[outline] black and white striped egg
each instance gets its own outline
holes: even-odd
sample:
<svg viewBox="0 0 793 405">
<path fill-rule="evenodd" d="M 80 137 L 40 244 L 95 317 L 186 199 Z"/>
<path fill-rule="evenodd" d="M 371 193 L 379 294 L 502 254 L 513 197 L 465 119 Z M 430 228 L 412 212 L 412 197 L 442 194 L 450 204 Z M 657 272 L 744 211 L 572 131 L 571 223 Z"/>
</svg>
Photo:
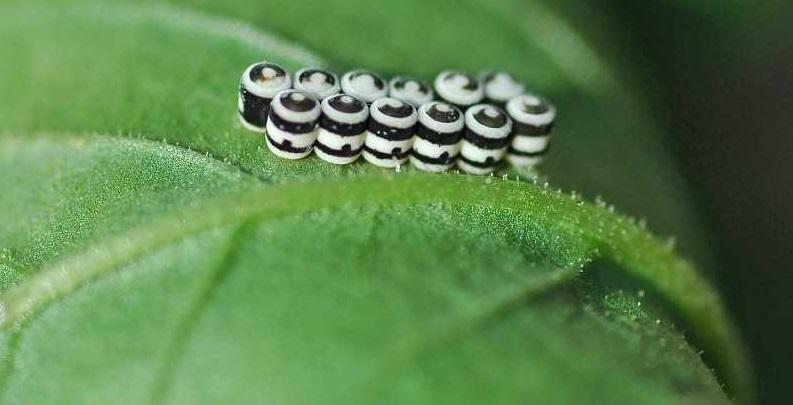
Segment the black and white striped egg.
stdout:
<svg viewBox="0 0 793 405">
<path fill-rule="evenodd" d="M 337 94 L 324 99 L 321 105 L 322 114 L 319 125 L 317 140 L 315 144 L 315 154 L 323 160 L 335 164 L 348 164 L 357 160 L 361 153 L 365 141 L 369 115 L 369 108 L 366 103 L 350 95 L 344 94 Z"/>
<path fill-rule="evenodd" d="M 456 71 L 448 70 L 440 73 L 435 79 L 434 84 L 436 94 L 443 100 L 464 110 L 468 107 L 481 102 L 484 97 L 484 89 L 478 79 L 470 75 Z"/>
<path fill-rule="evenodd" d="M 418 109 L 418 124 L 416 128 L 416 134 L 410 159 L 411 164 L 421 170 L 433 172 L 439 172 L 452 168 L 457 160 L 461 149 L 462 135 L 465 119 L 463 113 L 456 107 L 445 102 L 438 101 L 424 104 Z"/>
<path fill-rule="evenodd" d="M 498 167 L 504 156 L 509 145 L 512 128 L 512 121 L 502 109 L 486 104 L 478 104 L 468 109 L 465 114 L 465 127 L 460 158 L 458 162 L 458 167 L 468 173 L 481 175 L 491 173 Z"/>
<path fill-rule="evenodd" d="M 288 72 L 281 66 L 267 62 L 260 62 L 248 66 L 241 76 L 239 88 L 238 103 L 238 111 L 241 124 L 247 129 L 257 132 L 264 132 L 270 105 L 273 97 L 279 92 L 291 87 L 291 79 Z"/>
<path fill-rule="evenodd" d="M 388 89 L 386 82 L 379 76 L 371 71 L 359 69 L 348 72 L 341 77 L 341 88 L 342 92 L 353 96 L 369 104 L 373 103 L 374 101 L 387 95 Z"/>
<path fill-rule="evenodd" d="M 487 71 L 480 74 L 480 81 L 484 89 L 485 99 L 488 101 L 498 105 L 503 106 L 511 99 L 524 93 L 524 86 L 513 76 L 507 72 L 493 71 Z"/>
<path fill-rule="evenodd" d="M 324 69 L 310 67 L 300 69 L 295 73 L 293 83 L 293 88 L 307 93 L 318 100 L 322 100 L 340 92 L 340 82 L 335 73 Z"/>
<path fill-rule="evenodd" d="M 370 116 L 363 153 L 364 158 L 370 163 L 378 166 L 392 168 L 402 165 L 408 158 L 413 143 L 415 127 L 417 120 L 417 113 L 412 104 L 388 97 L 377 99 L 370 107 Z"/>
<path fill-rule="evenodd" d="M 531 167 L 541 162 L 548 150 L 551 131 L 556 117 L 556 111 L 555 107 L 540 97 L 532 94 L 526 94 L 511 99 L 506 105 L 506 109 L 513 121 L 512 140 L 507 155 L 508 162 L 517 167 Z"/>
<path fill-rule="evenodd" d="M 417 108 L 426 103 L 432 101 L 434 97 L 434 93 L 432 89 L 427 83 L 408 76 L 398 76 L 393 78 L 389 82 L 389 96 L 412 104 L 413 106 Z"/>
<path fill-rule="evenodd" d="M 299 90 L 289 89 L 279 93 L 273 98 L 266 126 L 266 142 L 269 149 L 279 157 L 290 159 L 300 159 L 310 154 L 317 136 L 317 127 L 321 109 L 318 101 L 307 93 Z"/>
</svg>

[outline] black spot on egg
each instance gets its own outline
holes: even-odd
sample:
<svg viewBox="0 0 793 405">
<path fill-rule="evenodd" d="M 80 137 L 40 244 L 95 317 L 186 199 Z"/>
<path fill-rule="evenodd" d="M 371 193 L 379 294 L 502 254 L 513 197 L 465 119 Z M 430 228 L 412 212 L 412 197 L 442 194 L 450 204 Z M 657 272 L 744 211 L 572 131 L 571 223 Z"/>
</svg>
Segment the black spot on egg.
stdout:
<svg viewBox="0 0 793 405">
<path fill-rule="evenodd" d="M 475 91 L 479 88 L 479 84 L 477 80 L 471 76 L 466 74 L 456 72 L 448 74 L 444 80 L 447 82 L 456 83 L 462 82 L 466 83 L 459 88 L 469 91 Z"/>
<path fill-rule="evenodd" d="M 429 89 L 427 85 L 419 81 L 403 78 L 405 79 L 400 79 L 394 82 L 394 88 L 401 90 L 405 90 L 406 86 L 410 83 L 417 87 L 417 91 L 421 93 L 425 94 L 429 93 Z"/>
<path fill-rule="evenodd" d="M 305 94 L 300 92 L 288 92 L 280 96 L 280 101 L 283 106 L 289 110 L 296 112 L 305 112 L 314 109 L 318 104 L 316 100 Z"/>
<path fill-rule="evenodd" d="M 437 122 L 450 123 L 458 121 L 461 117 L 459 110 L 452 108 L 447 105 L 439 103 L 431 106 L 427 111 L 427 115 Z"/>
<path fill-rule="evenodd" d="M 363 102 L 353 97 L 345 95 L 340 96 L 331 98 L 328 103 L 332 108 L 338 111 L 351 114 L 361 112 L 365 107 Z"/>
<path fill-rule="evenodd" d="M 386 102 L 378 107 L 379 111 L 386 115 L 396 118 L 402 118 L 409 117 L 413 113 L 414 109 L 411 105 L 398 101 L 394 100 L 392 101 Z"/>
<path fill-rule="evenodd" d="M 500 128 L 506 125 L 507 121 L 506 115 L 502 112 L 494 108 L 488 107 L 483 108 L 474 114 L 474 118 L 481 124 L 491 128 Z"/>
<path fill-rule="evenodd" d="M 337 80 L 333 76 L 324 71 L 317 69 L 306 69 L 300 74 L 299 79 L 302 82 L 310 82 L 317 81 L 316 77 L 321 77 L 320 82 L 325 84 L 329 86 L 333 86 Z"/>
<path fill-rule="evenodd" d="M 268 63 L 259 63 L 250 70 L 249 76 L 251 81 L 260 83 L 272 80 L 282 80 L 287 74 L 285 70 L 279 66 Z"/>
</svg>

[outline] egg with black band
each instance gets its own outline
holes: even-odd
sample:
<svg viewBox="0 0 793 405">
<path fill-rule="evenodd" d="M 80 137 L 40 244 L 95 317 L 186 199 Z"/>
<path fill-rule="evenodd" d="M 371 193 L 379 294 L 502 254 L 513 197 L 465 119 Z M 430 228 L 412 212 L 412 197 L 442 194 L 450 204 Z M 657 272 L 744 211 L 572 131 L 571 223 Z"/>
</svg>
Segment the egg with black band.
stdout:
<svg viewBox="0 0 793 405">
<path fill-rule="evenodd" d="M 507 160 L 516 167 L 531 167 L 541 162 L 548 150 L 551 133 L 556 117 L 556 110 L 554 106 L 539 96 L 532 94 L 525 94 L 511 99 L 506 106 L 506 111 L 513 120 L 512 139 L 507 155 Z"/>
<path fill-rule="evenodd" d="M 286 69 L 278 65 L 267 62 L 260 62 L 248 66 L 243 73 L 240 80 L 238 98 L 238 115 L 241 123 L 245 128 L 259 133 L 264 132 L 271 102 L 277 93 L 291 87 L 291 78 Z"/>
<path fill-rule="evenodd" d="M 353 96 L 369 104 L 380 98 L 385 97 L 388 93 L 387 83 L 378 75 L 368 70 L 359 69 L 348 72 L 341 77 L 341 88 L 342 92 Z"/>
<path fill-rule="evenodd" d="M 409 103 L 388 97 L 377 99 L 370 107 L 370 116 L 363 153 L 364 157 L 368 162 L 377 166 L 391 168 L 399 166 L 406 162 L 410 153 L 414 138 L 417 119 L 416 109 Z"/>
<path fill-rule="evenodd" d="M 434 97 L 434 93 L 431 87 L 426 83 L 417 79 L 407 76 L 396 76 L 389 81 L 389 96 L 412 104 L 413 106 L 417 108 L 424 104 L 432 101 Z"/>
<path fill-rule="evenodd" d="M 311 154 L 317 135 L 317 128 L 321 110 L 319 102 L 309 94 L 300 90 L 289 89 L 278 93 L 273 99 L 269 113 L 265 135 L 267 147 L 279 157 L 290 159 L 299 159 Z"/>
<path fill-rule="evenodd" d="M 321 104 L 322 113 L 319 124 L 318 135 L 315 145 L 315 152 L 318 157 L 327 162 L 340 165 L 352 163 L 359 158 L 365 141 L 369 115 L 369 108 L 365 102 L 347 94 L 339 94 L 324 99 Z"/>
<path fill-rule="evenodd" d="M 339 79 L 336 74 L 328 70 L 312 67 L 300 69 L 295 73 L 293 83 L 293 88 L 307 93 L 318 100 L 323 100 L 326 98 L 339 93 L 341 88 Z"/>
<path fill-rule="evenodd" d="M 440 172 L 452 168 L 457 160 L 460 152 L 464 125 L 464 114 L 456 107 L 444 102 L 437 101 L 422 105 L 418 111 L 418 122 L 412 152 L 410 158 L 411 165 L 423 171 Z"/>
<path fill-rule="evenodd" d="M 440 73 L 436 78 L 434 82 L 435 93 L 443 100 L 463 110 L 482 101 L 484 97 L 484 90 L 478 79 L 468 74 L 457 71 L 448 70 Z"/>
<path fill-rule="evenodd" d="M 510 136 L 512 129 L 512 121 L 504 111 L 492 105 L 484 104 L 478 104 L 468 109 L 465 114 L 465 125 L 460 158 L 457 163 L 459 168 L 467 173 L 480 175 L 492 173 L 499 165 L 503 159 L 510 141 Z"/>
</svg>

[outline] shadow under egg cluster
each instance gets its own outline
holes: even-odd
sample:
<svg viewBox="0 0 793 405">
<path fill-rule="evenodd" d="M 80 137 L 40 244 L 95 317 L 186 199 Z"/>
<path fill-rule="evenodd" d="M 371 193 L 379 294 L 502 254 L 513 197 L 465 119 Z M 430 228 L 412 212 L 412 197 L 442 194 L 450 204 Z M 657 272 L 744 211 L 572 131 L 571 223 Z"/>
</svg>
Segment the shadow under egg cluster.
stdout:
<svg viewBox="0 0 793 405">
<path fill-rule="evenodd" d="M 490 174 L 505 161 L 517 167 L 531 167 L 540 162 L 546 153 L 556 113 L 554 106 L 541 97 L 528 92 L 512 75 L 502 72 L 485 72 L 476 77 L 460 72 L 448 70 L 440 73 L 431 87 L 425 82 L 406 76 L 397 76 L 387 82 L 377 74 L 366 70 L 354 70 L 346 73 L 340 78 L 333 72 L 317 68 L 302 68 L 292 75 L 284 68 L 271 62 L 260 62 L 247 67 L 240 80 L 238 107 L 240 121 L 245 128 L 263 134 L 269 150 L 280 158 L 299 159 L 314 153 L 322 160 L 339 165 L 354 163 L 361 155 L 369 164 L 393 169 L 408 162 L 422 171 L 439 172 L 456 167 L 470 174 Z"/>
</svg>

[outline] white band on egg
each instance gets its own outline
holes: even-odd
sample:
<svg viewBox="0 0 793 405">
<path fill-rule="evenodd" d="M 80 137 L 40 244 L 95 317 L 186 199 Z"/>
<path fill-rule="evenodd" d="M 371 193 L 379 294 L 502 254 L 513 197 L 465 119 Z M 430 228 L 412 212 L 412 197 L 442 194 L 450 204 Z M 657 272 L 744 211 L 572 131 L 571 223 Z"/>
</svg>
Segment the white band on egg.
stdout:
<svg viewBox="0 0 793 405">
<path fill-rule="evenodd" d="M 468 163 L 461 159 L 457 162 L 457 166 L 463 171 L 470 174 L 479 175 L 484 175 L 495 172 L 496 166 L 490 167 L 479 167 Z"/>
<path fill-rule="evenodd" d="M 365 139 L 365 132 L 357 136 L 341 136 L 323 128 L 319 128 L 318 133 L 317 141 L 330 148 L 335 149 L 340 149 L 349 144 L 352 150 L 358 149 L 363 146 Z"/>
<path fill-rule="evenodd" d="M 504 72 L 489 72 L 485 72 L 480 75 L 480 79 L 484 85 L 485 97 L 498 103 L 505 103 L 514 97 L 521 95 L 524 91 L 524 86 L 508 73 Z"/>
<path fill-rule="evenodd" d="M 445 100 L 453 104 L 463 106 L 467 106 L 475 104 L 481 101 L 484 96 L 484 91 L 477 79 L 469 75 L 459 72 L 447 70 L 438 75 L 434 83 L 435 89 L 439 96 Z M 471 90 L 463 88 L 467 84 L 472 84 L 476 87 Z"/>
<path fill-rule="evenodd" d="M 342 91 L 358 98 L 368 103 L 371 103 L 380 98 L 386 96 L 388 91 L 387 86 L 384 80 L 372 72 L 364 70 L 354 70 L 343 75 L 341 79 L 341 87 Z M 371 79 L 371 83 L 365 82 L 367 77 Z"/>
<path fill-rule="evenodd" d="M 543 155 L 533 156 L 524 156 L 512 154 L 508 154 L 506 158 L 508 162 L 514 166 L 519 167 L 531 167 L 541 163 L 543 159 Z"/>
<path fill-rule="evenodd" d="M 370 112 L 371 117 L 378 122 L 383 125 L 390 127 L 402 129 L 409 128 L 415 125 L 417 121 L 417 114 L 415 109 L 411 104 L 389 97 L 385 97 L 378 99 L 371 105 Z M 383 113 L 380 108 L 385 106 L 389 106 L 395 108 L 402 108 L 402 106 L 408 106 L 411 110 L 408 116 L 402 117 L 396 117 Z"/>
<path fill-rule="evenodd" d="M 535 126 L 537 127 L 547 125 L 554 121 L 556 114 L 556 110 L 554 106 L 544 101 L 538 96 L 531 94 L 525 94 L 513 98 L 508 101 L 506 105 L 506 109 L 509 114 L 514 120 L 523 124 Z M 535 107 L 544 105 L 548 108 L 543 112 L 537 114 L 533 114 L 526 111 L 526 106 L 533 106 Z"/>
<path fill-rule="evenodd" d="M 471 130 L 478 135 L 486 138 L 497 139 L 502 139 L 509 136 L 512 128 L 512 124 L 511 120 L 503 111 L 496 107 L 486 104 L 478 104 L 468 109 L 465 114 L 465 125 Z M 482 124 L 476 117 L 480 112 L 487 115 L 490 111 L 495 117 L 502 116 L 505 124 L 500 127 L 492 127 Z"/>
<path fill-rule="evenodd" d="M 474 162 L 486 162 L 488 158 L 492 158 L 496 162 L 502 160 L 506 152 L 507 148 L 495 149 L 483 149 L 465 140 L 462 143 L 461 152 L 463 157 Z"/>
<path fill-rule="evenodd" d="M 321 112 L 319 103 L 308 94 L 302 91 L 289 89 L 291 90 L 285 90 L 277 94 L 272 101 L 271 107 L 278 116 L 285 121 L 295 123 L 307 123 L 318 120 Z M 309 111 L 294 111 L 285 107 L 282 103 L 281 99 L 286 96 L 291 97 L 304 97 L 312 100 L 314 105 Z"/>
<path fill-rule="evenodd" d="M 418 107 L 433 100 L 434 95 L 433 91 L 426 83 L 410 77 L 404 76 L 398 76 L 393 78 L 389 82 L 389 93 L 391 97 L 410 103 L 417 107 Z"/>
<path fill-rule="evenodd" d="M 517 151 L 527 153 L 533 153 L 540 152 L 546 149 L 549 142 L 549 137 L 523 136 L 517 135 L 512 139 L 511 147 Z"/>
<path fill-rule="evenodd" d="M 277 143 L 283 143 L 288 140 L 294 148 L 301 148 L 310 147 L 315 141 L 317 137 L 317 131 L 315 130 L 311 132 L 297 135 L 284 131 L 279 128 L 269 119 L 266 125 L 266 132 L 267 136 Z"/>
<path fill-rule="evenodd" d="M 322 69 L 311 67 L 307 68 L 303 68 L 297 71 L 294 76 L 293 85 L 294 89 L 304 91 L 316 98 L 321 100 L 340 92 L 340 83 L 338 78 L 335 73 Z M 315 79 L 320 75 L 325 80 L 318 83 Z M 307 76 L 305 81 L 303 76 Z"/>
<path fill-rule="evenodd" d="M 461 131 L 464 126 L 464 120 L 462 115 L 457 108 L 446 103 L 438 101 L 424 104 L 419 108 L 418 119 L 419 122 L 432 131 L 443 133 L 452 133 Z M 458 119 L 452 122 L 443 122 L 433 119 L 428 112 L 432 107 L 436 107 L 438 109 L 453 109 L 457 110 Z"/>
<path fill-rule="evenodd" d="M 430 158 L 437 158 L 446 153 L 450 156 L 454 156 L 461 152 L 460 151 L 462 146 L 461 142 L 449 145 L 437 145 L 424 139 L 416 137 L 413 146 L 413 151 Z"/>
<path fill-rule="evenodd" d="M 350 113 L 338 110 L 330 104 L 332 100 L 337 99 L 344 100 L 345 97 L 351 99 L 350 103 L 357 101 L 353 96 L 345 94 L 341 94 L 326 98 L 322 101 L 321 110 L 324 115 L 333 120 L 339 123 L 346 124 L 356 124 L 365 121 L 369 115 L 369 109 L 365 102 L 361 102 L 362 106 L 362 109 L 356 112 Z"/>
</svg>

